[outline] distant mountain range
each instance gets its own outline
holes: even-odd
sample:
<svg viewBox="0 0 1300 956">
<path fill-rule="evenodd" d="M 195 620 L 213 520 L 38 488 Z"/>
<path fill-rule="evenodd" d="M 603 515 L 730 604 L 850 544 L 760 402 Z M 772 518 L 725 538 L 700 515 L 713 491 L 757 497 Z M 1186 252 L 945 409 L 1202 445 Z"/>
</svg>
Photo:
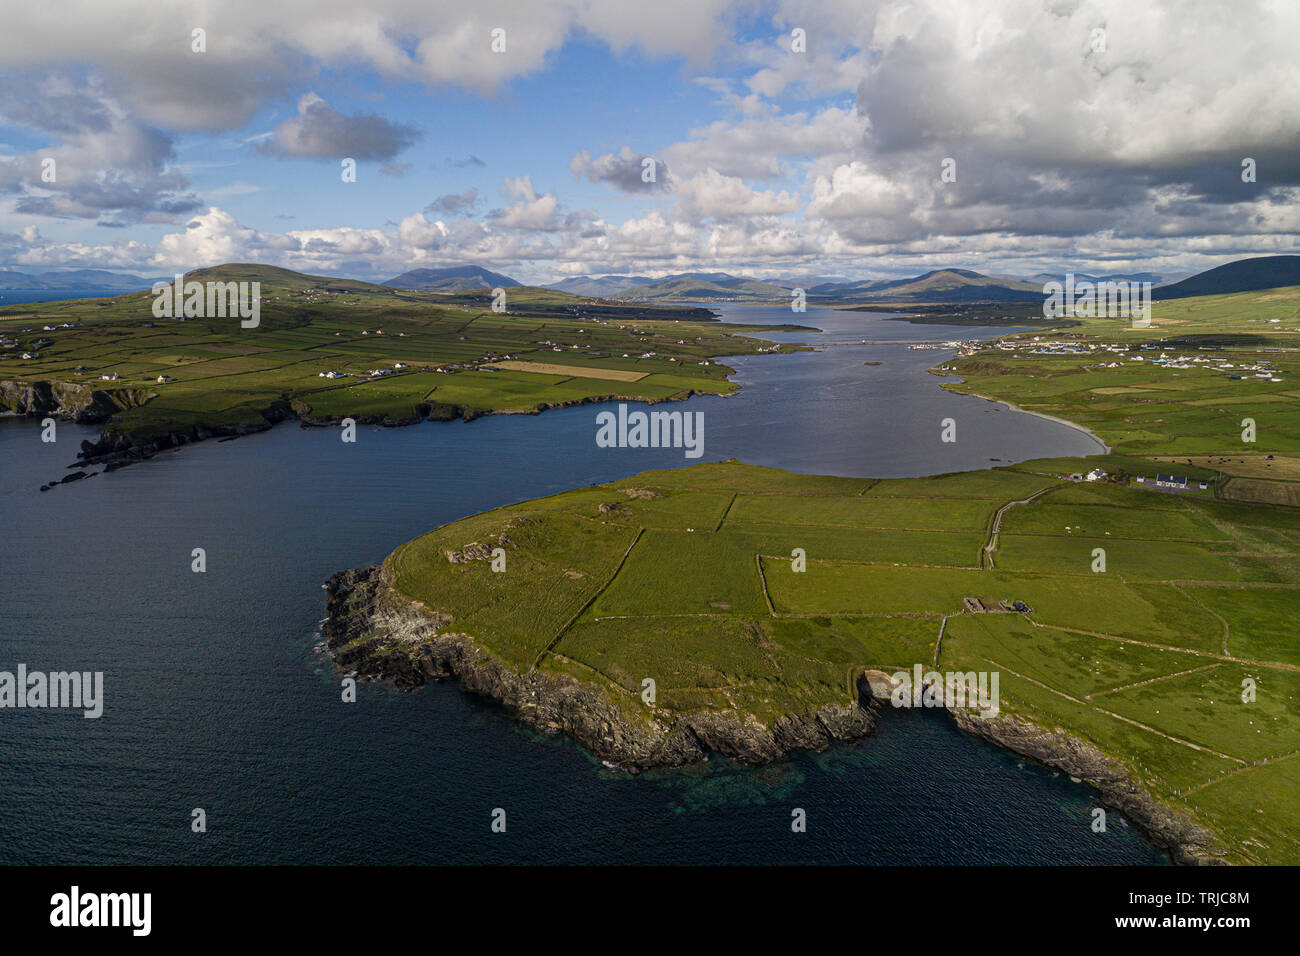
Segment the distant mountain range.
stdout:
<svg viewBox="0 0 1300 956">
<path fill-rule="evenodd" d="M 171 281 L 173 277 L 149 278 L 94 269 L 82 269 L 36 273 L 0 269 L 0 290 L 15 291 L 32 291 L 49 289 L 74 291 L 81 290 L 97 292 L 110 291 L 131 291 L 149 288 L 157 281 Z"/>
<path fill-rule="evenodd" d="M 1111 273 L 1093 274 L 1073 272 L 1075 283 L 1083 281 L 1091 282 L 1110 281 L 1151 282 L 1153 287 L 1165 283 L 1169 283 L 1187 277 L 1188 273 L 1180 273 L 1173 276 L 1165 276 L 1154 273 Z M 1041 284 L 1051 281 L 1063 283 L 1066 281 L 1066 273 L 1040 273 L 1023 281 Z"/>
<path fill-rule="evenodd" d="M 641 276 L 606 275 L 601 277 L 591 276 L 581 276 L 567 278 L 541 287 L 579 295 L 595 297 L 609 297 L 633 286 L 650 283 L 657 281 L 649 277 Z"/>
<path fill-rule="evenodd" d="M 991 276 L 964 269 L 942 269 L 907 278 L 852 281 L 842 277 L 808 276 L 762 279 L 719 272 L 689 272 L 658 278 L 623 275 L 581 276 L 568 278 L 539 287 L 586 297 L 648 302 L 721 301 L 788 301 L 792 288 L 804 288 L 809 304 L 944 304 L 1022 302 L 1041 300 L 1046 281 L 1064 281 L 1064 274 L 1042 273 L 1026 279 Z M 1245 258 L 1174 282 L 1155 273 L 1075 274 L 1075 281 L 1152 281 L 1155 300 L 1300 286 L 1300 254 Z M 146 290 L 159 281 L 172 281 L 172 276 L 152 278 L 93 269 L 35 272 L 0 268 L 0 292 L 52 290 L 92 293 Z M 376 285 L 397 289 L 453 293 L 523 285 L 509 276 L 468 264 L 460 266 L 414 269 Z M 268 266 L 248 264 L 223 269 L 269 270 L 289 276 L 299 274 Z M 328 280 L 366 286 L 353 280 Z"/>
<path fill-rule="evenodd" d="M 789 288 L 769 282 L 722 273 L 686 273 L 632 286 L 612 295 L 614 299 L 639 301 L 658 300 L 691 301 L 748 299 L 753 300 L 783 299 L 789 297 Z"/>
<path fill-rule="evenodd" d="M 711 297 L 726 292 L 729 297 L 734 297 L 744 284 L 750 282 L 786 290 L 798 287 L 808 289 L 815 285 L 852 281 L 842 276 L 797 276 L 785 278 L 763 279 L 740 277 L 725 273 L 706 273 L 698 272 L 672 275 L 657 279 L 645 276 L 610 275 L 569 277 L 542 287 L 593 297 L 613 297 L 625 292 L 631 294 L 634 287 L 647 286 L 654 287 L 635 294 L 639 297 L 651 298 L 664 296 L 663 284 L 683 280 L 709 284 L 700 288 Z M 772 294 L 768 288 L 758 290 L 764 296 Z"/>
<path fill-rule="evenodd" d="M 444 292 L 459 292 L 478 289 L 489 289 L 501 287 L 521 286 L 519 282 L 507 276 L 473 265 L 449 267 L 416 269 L 384 281 L 382 285 L 406 290 Z"/>
<path fill-rule="evenodd" d="M 972 271 L 959 269 L 942 269 L 928 272 L 916 277 L 892 280 L 867 280 L 858 282 L 826 284 L 808 290 L 809 300 L 866 302 L 931 303 L 1000 302 L 1041 300 L 1043 295 L 1041 284 L 990 277 Z"/>
<path fill-rule="evenodd" d="M 851 281 L 842 277 L 808 276 L 772 279 L 759 279 L 719 272 L 684 273 L 656 279 L 622 276 L 584 277 L 563 280 L 547 287 L 581 294 L 633 301 L 754 301 L 789 300 L 791 289 L 803 287 L 811 303 L 925 302 L 932 303 L 1036 300 L 1042 297 L 1041 284 L 990 277 L 966 270 L 948 269 L 932 271 L 912 278 Z"/>
<path fill-rule="evenodd" d="M 1028 278 L 990 276 L 964 269 L 938 269 L 914 277 L 852 281 L 839 277 L 809 277 L 759 279 L 719 272 L 684 273 L 656 279 L 632 276 L 575 277 L 545 287 L 583 295 L 637 301 L 759 301 L 788 300 L 792 288 L 804 288 L 809 304 L 923 304 L 1000 303 L 1042 301 L 1044 283 L 1051 281 L 1065 282 L 1065 274 L 1042 273 Z M 1156 300 L 1207 294 L 1218 294 L 1300 285 L 1300 255 L 1246 258 L 1187 278 L 1185 273 L 1165 275 L 1150 272 L 1074 274 L 1076 282 L 1120 281 L 1151 282 Z"/>
</svg>

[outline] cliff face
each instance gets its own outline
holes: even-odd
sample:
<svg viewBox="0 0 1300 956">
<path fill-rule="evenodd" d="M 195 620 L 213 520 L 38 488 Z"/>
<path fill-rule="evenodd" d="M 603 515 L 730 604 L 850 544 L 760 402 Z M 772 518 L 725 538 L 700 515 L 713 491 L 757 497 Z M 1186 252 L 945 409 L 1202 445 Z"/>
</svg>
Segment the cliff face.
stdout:
<svg viewBox="0 0 1300 956">
<path fill-rule="evenodd" d="M 951 708 L 950 712 L 960 728 L 966 732 L 1083 780 L 1098 790 L 1105 805 L 1120 811 L 1178 863 L 1197 865 L 1222 865 L 1224 850 L 1214 835 L 1171 808 L 1157 801 L 1143 790 L 1126 768 L 1091 744 L 1060 730 L 1050 731 L 1006 715 L 993 718 L 983 718 L 962 708 Z"/>
<path fill-rule="evenodd" d="M 403 688 L 416 688 L 432 678 L 455 676 L 463 688 L 496 699 L 526 725 L 548 733 L 566 733 L 597 757 L 635 770 L 687 764 L 705 759 L 709 751 L 748 764 L 766 763 L 798 750 L 821 750 L 838 740 L 852 740 L 870 733 L 875 728 L 874 705 L 831 705 L 801 714 L 786 715 L 768 724 L 740 711 L 657 712 L 649 719 L 618 706 L 604 689 L 567 676 L 513 668 L 491 657 L 466 635 L 444 632 L 451 619 L 422 609 L 393 592 L 379 567 L 338 572 L 327 583 L 328 618 L 322 632 L 337 664 L 362 676 L 387 678 Z"/>
<path fill-rule="evenodd" d="M 0 412 L 21 415 L 46 415 L 83 424 L 96 424 L 104 422 L 117 412 L 143 404 L 151 395 L 145 391 L 128 389 L 102 390 L 83 384 L 43 381 L 0 381 Z"/>
<path fill-rule="evenodd" d="M 105 472 L 153 457 L 158 452 L 217 437 L 236 437 L 265 431 L 292 416 L 287 403 L 275 403 L 269 408 L 261 411 L 262 421 L 234 424 L 191 425 L 142 436 L 127 432 L 106 429 L 96 441 L 82 441 L 79 457 L 86 465 L 103 464 Z"/>
<path fill-rule="evenodd" d="M 431 679 L 456 676 L 463 688 L 497 700 L 526 725 L 547 733 L 566 733 L 599 758 L 634 770 L 684 765 L 705 759 L 710 752 L 750 765 L 769 763 L 799 750 L 819 750 L 872 733 L 893 679 L 886 673 L 866 669 L 858 678 L 858 704 L 829 706 L 763 723 L 751 714 L 735 711 L 656 712 L 649 720 L 616 704 L 604 689 L 567 676 L 513 668 L 490 656 L 467 635 L 449 632 L 451 617 L 427 610 L 393 591 L 381 566 L 338 572 L 326 584 L 328 613 L 322 632 L 337 666 L 363 677 L 386 679 L 405 689 L 415 689 Z M 1124 766 L 1089 743 L 1060 730 L 1047 730 L 1007 715 L 987 719 L 959 706 L 947 710 L 963 731 L 1085 781 L 1099 791 L 1103 803 L 1121 812 L 1181 864 L 1223 864 L 1223 849 L 1214 835 L 1146 793 Z"/>
<path fill-rule="evenodd" d="M 121 412 L 144 405 L 157 394 L 146 389 L 99 389 L 87 384 L 51 381 L 0 381 L 0 414 L 48 416 L 81 424 L 104 424 Z M 153 431 L 146 435 L 106 428 L 96 441 L 83 441 L 78 456 L 85 465 L 103 464 L 107 471 L 151 457 L 160 451 L 215 437 L 233 437 L 263 431 L 293 415 L 287 402 L 274 402 L 261 412 L 262 422 L 179 426 L 167 431 Z"/>
</svg>

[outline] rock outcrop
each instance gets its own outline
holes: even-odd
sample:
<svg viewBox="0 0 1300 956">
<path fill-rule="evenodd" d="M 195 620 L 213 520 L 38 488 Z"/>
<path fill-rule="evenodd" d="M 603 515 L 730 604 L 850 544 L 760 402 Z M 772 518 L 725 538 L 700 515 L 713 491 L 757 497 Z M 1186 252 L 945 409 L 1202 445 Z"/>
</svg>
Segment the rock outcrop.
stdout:
<svg viewBox="0 0 1300 956">
<path fill-rule="evenodd" d="M 414 689 L 430 679 L 455 676 L 463 688 L 497 700 L 527 726 L 549 733 L 566 733 L 596 757 L 635 771 L 702 761 L 710 752 L 747 764 L 767 763 L 797 750 L 822 750 L 835 741 L 853 740 L 871 733 L 875 726 L 874 705 L 841 704 L 783 716 L 768 725 L 749 714 L 734 710 L 677 712 L 660 709 L 647 716 L 638 706 L 622 706 L 604 688 L 563 675 L 513 667 L 487 653 L 467 635 L 445 630 L 453 623 L 447 615 L 428 610 L 394 592 L 380 567 L 337 572 L 326 585 L 328 614 L 322 633 L 338 666 L 360 676 L 390 680 L 401 688 Z"/>
<path fill-rule="evenodd" d="M 97 441 L 83 441 L 78 455 L 82 465 L 104 465 L 104 471 L 109 472 L 127 465 L 150 458 L 162 451 L 214 438 L 236 437 L 265 431 L 293 416 L 287 403 L 279 402 L 260 412 L 261 420 L 239 423 L 184 426 L 165 431 L 142 434 L 106 428 Z"/>
<path fill-rule="evenodd" d="M 802 713 L 784 715 L 768 723 L 740 710 L 654 711 L 649 716 L 638 706 L 622 706 L 605 688 L 564 675 L 513 667 L 490 655 L 468 635 L 451 631 L 452 617 L 428 609 L 394 591 L 382 566 L 338 572 L 326 584 L 328 615 L 322 632 L 336 665 L 363 678 L 386 679 L 405 689 L 416 689 L 431 679 L 455 677 L 463 688 L 496 700 L 526 725 L 546 733 L 566 733 L 595 756 L 633 771 L 690 764 L 715 753 L 745 764 L 760 765 L 802 750 L 821 751 L 837 741 L 850 741 L 872 733 L 894 682 L 887 672 L 865 670 L 858 676 L 856 704 L 828 705 Z M 1146 793 L 1122 763 L 1064 730 L 1048 730 L 1007 714 L 985 718 L 961 706 L 947 710 L 962 731 L 1093 785 L 1105 805 L 1121 812 L 1176 862 L 1186 864 L 1223 864 L 1224 849 L 1212 833 Z"/>
<path fill-rule="evenodd" d="M 1123 765 L 1091 744 L 1062 730 L 1048 730 L 1006 714 L 987 719 L 959 707 L 949 711 L 963 731 L 1082 780 L 1097 789 L 1104 804 L 1121 812 L 1145 833 L 1150 841 L 1168 853 L 1175 862 L 1192 865 L 1223 865 L 1225 851 L 1215 836 L 1180 813 L 1150 796 Z"/>
<path fill-rule="evenodd" d="M 144 404 L 153 395 L 143 390 L 129 389 L 102 390 L 85 384 L 43 381 L 0 381 L 0 412 L 17 415 L 33 416 L 42 415 L 84 424 L 97 424 L 105 422 L 122 410 Z"/>
</svg>

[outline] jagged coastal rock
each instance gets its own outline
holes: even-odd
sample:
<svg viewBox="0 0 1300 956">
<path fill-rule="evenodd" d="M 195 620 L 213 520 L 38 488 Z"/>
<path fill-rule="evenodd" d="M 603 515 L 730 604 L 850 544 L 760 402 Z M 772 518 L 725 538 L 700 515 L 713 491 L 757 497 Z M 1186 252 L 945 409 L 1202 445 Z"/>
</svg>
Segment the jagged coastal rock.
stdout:
<svg viewBox="0 0 1300 956">
<path fill-rule="evenodd" d="M 0 381 L 0 413 L 27 416 L 45 415 L 82 424 L 99 424 L 107 421 L 116 413 L 128 408 L 143 404 L 151 395 L 143 390 L 124 389 L 102 390 L 84 384 L 44 381 Z"/>
<path fill-rule="evenodd" d="M 1212 833 L 1147 794 L 1126 768 L 1091 744 L 1061 730 L 1048 730 L 1007 715 L 987 719 L 962 708 L 952 708 L 948 711 L 963 731 L 1085 781 L 1098 790 L 1105 805 L 1120 811 L 1143 831 L 1151 841 L 1168 853 L 1175 862 L 1188 865 L 1224 865 L 1223 848 Z"/>
<path fill-rule="evenodd" d="M 805 713 L 785 715 L 767 725 L 751 714 L 735 710 L 657 713 L 649 719 L 615 701 L 604 689 L 568 676 L 514 668 L 491 656 L 468 635 L 451 631 L 452 617 L 424 607 L 394 591 L 382 566 L 339 571 L 326 582 L 327 618 L 322 631 L 331 655 L 340 669 L 366 679 L 385 679 L 408 691 L 441 677 L 456 677 L 464 689 L 495 699 L 527 726 L 546 733 L 566 733 L 596 757 L 634 771 L 684 765 L 704 760 L 711 752 L 751 766 L 768 763 L 800 750 L 822 751 L 835 742 L 856 740 L 873 732 L 880 712 L 886 707 L 893 680 L 887 672 L 865 669 L 857 678 L 858 702 L 852 705 L 828 705 Z M 1124 766 L 1087 742 L 1060 730 L 1048 730 L 1006 714 L 986 718 L 958 706 L 947 711 L 963 731 L 1088 783 L 1098 791 L 1104 804 L 1123 813 L 1178 864 L 1222 864 L 1224 850 L 1212 833 L 1147 794 Z"/>
<path fill-rule="evenodd" d="M 444 422 L 459 419 L 466 421 L 497 414 L 538 414 L 547 410 L 618 401 L 658 402 L 684 400 L 700 393 L 689 388 L 676 397 L 649 399 L 632 395 L 608 395 L 541 403 L 529 409 L 482 409 L 464 405 L 423 402 L 416 407 L 416 415 L 396 417 L 384 414 L 318 415 L 300 400 L 277 400 L 255 410 L 254 421 L 186 425 L 163 430 L 136 431 L 106 427 L 95 441 L 82 441 L 76 462 L 68 468 L 102 464 L 105 473 L 151 458 L 161 452 L 214 438 L 227 439 L 263 432 L 284 421 L 296 418 L 306 426 L 335 426 L 348 418 L 361 425 L 404 427 L 427 421 Z M 84 384 L 44 381 L 0 381 L 0 415 L 47 416 L 80 424 L 111 424 L 122 411 L 146 404 L 156 394 L 146 389 L 98 389 Z M 42 490 L 47 490 L 60 482 L 49 482 Z"/>
<path fill-rule="evenodd" d="M 428 610 L 394 592 L 381 566 L 338 572 L 326 584 L 328 615 L 322 633 L 339 668 L 366 677 L 386 679 L 405 689 L 415 689 L 430 679 L 455 676 L 463 688 L 497 700 L 526 725 L 546 733 L 566 733 L 596 757 L 633 770 L 692 764 L 713 753 L 747 764 L 765 764 L 797 750 L 823 750 L 833 742 L 860 738 L 874 730 L 877 705 L 868 695 L 859 705 L 829 705 L 806 713 L 786 715 L 766 725 L 751 714 L 734 711 L 661 712 L 648 719 L 621 706 L 602 689 L 567 676 L 510 667 L 486 653 L 469 636 L 445 630 L 453 623 L 449 616 Z"/>
</svg>

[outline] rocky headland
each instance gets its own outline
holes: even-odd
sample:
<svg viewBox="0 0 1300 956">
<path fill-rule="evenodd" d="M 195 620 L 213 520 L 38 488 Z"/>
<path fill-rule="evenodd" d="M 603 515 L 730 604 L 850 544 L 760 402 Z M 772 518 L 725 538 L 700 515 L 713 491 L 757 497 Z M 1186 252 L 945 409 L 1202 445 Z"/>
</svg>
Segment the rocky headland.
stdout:
<svg viewBox="0 0 1300 956">
<path fill-rule="evenodd" d="M 337 572 L 326 583 L 327 617 L 322 630 L 330 655 L 341 670 L 363 679 L 384 680 L 411 691 L 436 678 L 455 677 L 463 688 L 498 702 L 527 727 L 546 733 L 565 733 L 598 759 L 631 771 L 688 765 L 714 754 L 748 765 L 763 765 L 801 750 L 816 751 L 872 734 L 887 703 L 893 679 L 887 672 L 867 669 L 858 674 L 856 703 L 833 704 L 766 722 L 739 710 L 655 711 L 648 720 L 641 709 L 620 704 L 605 687 L 563 675 L 510 666 L 487 652 L 469 635 L 452 630 L 453 618 L 396 593 L 383 565 Z M 1224 851 L 1214 834 L 1148 794 L 1123 764 L 1083 740 L 1060 729 L 1046 729 L 1007 714 L 987 718 L 962 707 L 947 708 L 961 730 L 1095 787 L 1103 804 L 1122 813 L 1178 864 L 1222 865 Z"/>
</svg>

